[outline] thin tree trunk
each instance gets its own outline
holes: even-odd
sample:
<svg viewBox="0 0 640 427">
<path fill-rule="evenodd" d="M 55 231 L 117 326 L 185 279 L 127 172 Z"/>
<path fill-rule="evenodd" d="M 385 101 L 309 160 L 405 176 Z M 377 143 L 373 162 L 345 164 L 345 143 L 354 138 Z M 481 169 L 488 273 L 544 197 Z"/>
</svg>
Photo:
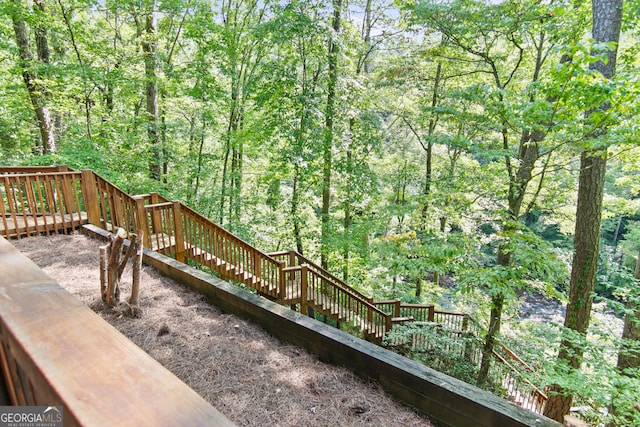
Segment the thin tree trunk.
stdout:
<svg viewBox="0 0 640 427">
<path fill-rule="evenodd" d="M 24 18 L 21 15 L 23 6 L 20 0 L 14 0 L 18 12 L 12 15 L 13 25 L 20 58 L 20 65 L 22 69 L 22 74 L 36 118 L 36 122 L 40 133 L 41 143 L 41 153 L 44 154 L 52 153 L 56 151 L 55 129 L 54 122 L 48 107 L 46 96 L 47 90 L 41 78 L 37 73 L 33 55 L 31 51 L 29 39 Z M 37 35 L 38 55 L 44 60 L 48 61 L 48 51 L 46 37 L 46 33 L 39 30 Z"/>
<path fill-rule="evenodd" d="M 347 282 L 349 275 L 350 251 L 351 244 L 350 239 L 350 228 L 352 219 L 351 215 L 352 207 L 351 199 L 352 187 L 353 159 L 351 145 L 350 143 L 346 153 L 347 166 L 346 167 L 346 199 L 344 204 L 343 235 L 343 281 Z M 350 118 L 350 129 L 353 129 L 355 125 L 355 118 Z"/>
<path fill-rule="evenodd" d="M 193 190 L 193 194 L 194 200 L 197 200 L 200 184 L 200 176 L 202 171 L 203 153 L 206 131 L 206 117 L 203 111 L 201 121 L 202 119 L 202 127 L 200 133 L 200 139 L 198 148 L 197 161 L 197 168 L 195 180 L 196 180 L 195 185 Z"/>
<path fill-rule="evenodd" d="M 492 296 L 489 326 L 483 347 L 482 354 L 482 358 L 476 385 L 481 388 L 485 386 L 488 376 L 496 340 L 501 328 L 501 318 L 505 302 L 504 293 L 497 293 Z M 508 265 L 511 255 L 499 249 L 498 260 L 498 265 Z"/>
<path fill-rule="evenodd" d="M 337 38 L 341 29 L 341 22 L 342 0 L 333 0 L 333 14 L 332 25 L 333 33 L 329 41 L 328 58 L 328 69 L 327 99 L 325 114 L 325 124 L 323 144 L 322 203 L 321 220 L 322 224 L 321 233 L 321 266 L 328 270 L 329 243 L 330 237 L 330 215 L 331 193 L 332 157 L 333 144 L 334 136 L 334 128 L 336 93 L 336 89 L 338 77 L 338 52 L 339 50 Z"/>
<path fill-rule="evenodd" d="M 428 206 L 426 200 L 431 191 L 432 176 L 433 136 L 437 123 L 436 118 L 432 116 L 429 121 L 429 124 L 427 138 L 425 166 L 425 180 L 423 193 L 425 198 L 422 210 L 422 215 L 423 225 L 426 229 L 426 222 Z M 441 62 L 438 62 L 435 77 L 431 103 L 431 107 L 436 108 L 438 101 L 438 94 L 440 86 L 442 66 Z"/>
<path fill-rule="evenodd" d="M 77 58 L 78 64 L 82 71 L 83 77 L 83 102 L 85 110 L 85 119 L 88 140 L 92 140 L 91 116 L 91 102 L 90 91 L 88 88 L 88 80 L 86 74 L 83 60 L 77 43 L 75 38 L 75 34 L 70 20 L 69 13 L 64 6 L 61 0 L 57 0 L 68 31 L 73 49 Z"/>
<path fill-rule="evenodd" d="M 297 252 L 303 255 L 303 246 L 302 242 L 300 220 L 298 211 L 299 209 L 299 183 L 300 167 L 296 162 L 294 165 L 294 172 L 292 193 L 291 210 L 291 214 L 293 225 L 294 240 L 295 240 Z"/>
<path fill-rule="evenodd" d="M 151 9 L 145 11 L 145 24 L 142 43 L 142 47 L 144 55 L 145 79 L 145 92 L 148 142 L 150 147 L 148 164 L 151 178 L 157 180 L 161 180 L 162 174 L 162 149 L 160 145 L 159 122 L 158 91 L 158 84 L 156 71 L 157 51 L 155 6 L 155 1 L 150 1 L 147 6 Z"/>
</svg>

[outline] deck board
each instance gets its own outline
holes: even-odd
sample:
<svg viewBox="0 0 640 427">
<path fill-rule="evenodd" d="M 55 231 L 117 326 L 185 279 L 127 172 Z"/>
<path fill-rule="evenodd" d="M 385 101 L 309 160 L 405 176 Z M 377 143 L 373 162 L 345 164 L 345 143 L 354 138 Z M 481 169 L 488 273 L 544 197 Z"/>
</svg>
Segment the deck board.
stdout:
<svg viewBox="0 0 640 427">
<path fill-rule="evenodd" d="M 7 237 L 14 237 L 35 234 L 55 232 L 78 228 L 83 225 L 88 223 L 88 218 L 86 212 L 76 212 L 69 214 L 63 214 L 59 213 L 43 215 L 19 214 L 5 216 L 0 222 L 0 235 Z"/>
</svg>

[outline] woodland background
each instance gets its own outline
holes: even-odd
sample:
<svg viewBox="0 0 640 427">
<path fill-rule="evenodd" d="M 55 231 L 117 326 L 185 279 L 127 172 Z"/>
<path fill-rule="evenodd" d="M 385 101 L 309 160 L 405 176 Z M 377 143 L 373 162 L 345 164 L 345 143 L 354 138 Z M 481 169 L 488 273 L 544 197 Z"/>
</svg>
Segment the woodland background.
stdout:
<svg viewBox="0 0 640 427">
<path fill-rule="evenodd" d="M 572 396 L 596 410 L 584 416 L 599 424 L 632 425 L 640 421 L 631 404 L 639 399 L 638 252 L 640 248 L 640 147 L 638 143 L 640 3 L 617 0 L 588 2 L 561 0 L 450 1 L 320 0 L 263 1 L 141 0 L 4 0 L 0 5 L 0 164 L 65 164 L 76 169 L 92 169 L 133 195 L 156 191 L 171 199 L 179 199 L 264 251 L 295 248 L 377 299 L 398 298 L 471 313 L 487 329 L 486 349 L 496 337 L 509 340 L 560 397 Z M 520 302 L 529 294 L 570 303 L 563 322 L 522 322 L 518 317 Z M 617 329 L 590 320 L 592 299 L 619 320 Z M 471 379 L 483 386 L 482 370 Z M 566 400 L 552 404 L 566 411 Z"/>
</svg>

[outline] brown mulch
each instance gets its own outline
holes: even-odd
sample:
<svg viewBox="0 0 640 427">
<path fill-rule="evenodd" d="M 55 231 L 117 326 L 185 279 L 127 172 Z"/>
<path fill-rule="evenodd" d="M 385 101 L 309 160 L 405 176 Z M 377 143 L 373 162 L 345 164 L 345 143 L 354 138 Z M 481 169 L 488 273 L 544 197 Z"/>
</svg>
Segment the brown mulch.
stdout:
<svg viewBox="0 0 640 427">
<path fill-rule="evenodd" d="M 144 266 L 141 280 L 140 303 L 143 313 L 141 318 L 133 318 L 118 310 L 106 308 L 99 296 L 98 248 L 102 242 L 77 234 L 33 237 L 10 241 L 65 288 L 177 376 L 238 425 L 243 426 L 431 426 L 430 421 L 397 402 L 374 383 L 367 383 L 347 370 L 323 363 L 307 351 L 276 339 L 257 326 L 208 304 L 203 296 L 161 275 L 150 267 Z M 130 293 L 131 273 L 128 266 L 121 284 L 121 299 L 127 299 Z"/>
</svg>

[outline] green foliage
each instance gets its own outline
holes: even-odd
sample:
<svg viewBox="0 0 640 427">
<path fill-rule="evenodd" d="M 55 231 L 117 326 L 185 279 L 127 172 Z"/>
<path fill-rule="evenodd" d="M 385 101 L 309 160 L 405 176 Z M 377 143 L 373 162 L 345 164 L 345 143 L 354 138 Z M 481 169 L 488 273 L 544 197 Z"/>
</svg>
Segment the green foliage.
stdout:
<svg viewBox="0 0 640 427">
<path fill-rule="evenodd" d="M 478 366 L 470 357 L 479 342 L 473 337 L 463 337 L 457 336 L 457 332 L 449 330 L 441 325 L 430 324 L 420 325 L 413 322 L 394 326 L 391 332 L 387 334 L 382 344 L 391 349 L 436 370 L 471 384 L 475 383 Z M 420 337 L 418 345 L 413 345 L 415 336 Z"/>
<path fill-rule="evenodd" d="M 487 320 L 492 296 L 506 296 L 508 319 L 525 293 L 561 296 L 567 285 L 573 240 L 579 151 L 585 149 L 610 150 L 597 293 L 620 303 L 637 297 L 631 275 L 638 249 L 639 145 L 638 5 L 625 3 L 625 36 L 619 47 L 619 78 L 607 82 L 589 68 L 612 48 L 611 44 L 595 45 L 584 36 L 591 21 L 590 2 L 517 0 L 501 2 L 474 0 L 399 2 L 401 7 L 378 1 L 350 4 L 340 34 L 332 34 L 330 8 L 319 0 L 294 0 L 286 3 L 237 0 L 221 4 L 176 0 L 158 3 L 156 64 L 161 128 L 161 159 L 167 171 L 159 181 L 151 179 L 142 46 L 147 2 L 109 1 L 98 7 L 92 2 L 61 0 L 41 14 L 29 3 L 5 2 L 0 5 L 0 164 L 66 164 L 77 169 L 91 168 L 132 194 L 159 191 L 168 198 L 181 200 L 268 252 L 298 247 L 314 261 L 320 253 L 323 150 L 328 82 L 327 52 L 330 39 L 340 47 L 335 100 L 331 201 L 327 245 L 330 270 L 378 299 L 399 298 L 407 302 L 436 303 L 471 311 L 477 318 Z M 38 156 L 39 132 L 23 77 L 11 17 L 20 3 L 34 54 L 36 26 L 45 25 L 51 53 L 50 64 L 36 64 L 56 126 L 57 153 Z M 585 401 L 606 409 L 612 396 L 621 396 L 620 416 L 624 416 L 638 374 L 623 377 L 598 357 L 615 353 L 615 344 L 605 347 L 589 344 L 589 370 L 574 373 L 557 370 L 547 378 L 577 391 L 584 381 L 603 381 L 603 388 L 585 391 Z M 561 332 L 525 331 L 520 348 L 532 365 L 545 366 L 554 360 Z M 413 356 L 469 380 L 474 374 L 463 357 L 420 353 Z M 520 168 L 531 145 L 537 147 L 529 178 Z M 451 344 L 446 333 L 434 328 L 426 332 L 444 349 Z M 583 114 L 611 99 L 608 113 Z M 447 285 L 432 283 L 434 277 L 447 278 Z M 610 128 L 606 137 L 599 137 L 602 126 Z M 413 332 L 397 330 L 399 340 Z M 498 253 L 509 261 L 499 266 Z M 543 136 L 532 143 L 532 131 Z M 367 4 L 372 15 L 367 29 Z"/>
<path fill-rule="evenodd" d="M 638 412 L 633 407 L 633 403 L 637 401 L 637 390 L 640 383 L 639 371 L 632 370 L 623 374 L 616 369 L 617 352 L 620 344 L 619 335 L 619 325 L 611 322 L 610 317 L 599 315 L 595 319 L 586 338 L 557 324 L 549 323 L 528 323 L 527 328 L 519 332 L 518 341 L 528 345 L 520 345 L 517 349 L 518 354 L 534 366 L 544 366 L 544 375 L 542 379 L 538 378 L 533 379 L 534 383 L 551 384 L 558 384 L 575 396 L 573 406 L 580 408 L 579 416 L 594 425 L 604 425 L 635 426 L 640 419 Z M 561 338 L 584 350 L 584 361 L 580 370 L 573 369 L 565 363 L 558 363 L 555 349 Z"/>
</svg>

